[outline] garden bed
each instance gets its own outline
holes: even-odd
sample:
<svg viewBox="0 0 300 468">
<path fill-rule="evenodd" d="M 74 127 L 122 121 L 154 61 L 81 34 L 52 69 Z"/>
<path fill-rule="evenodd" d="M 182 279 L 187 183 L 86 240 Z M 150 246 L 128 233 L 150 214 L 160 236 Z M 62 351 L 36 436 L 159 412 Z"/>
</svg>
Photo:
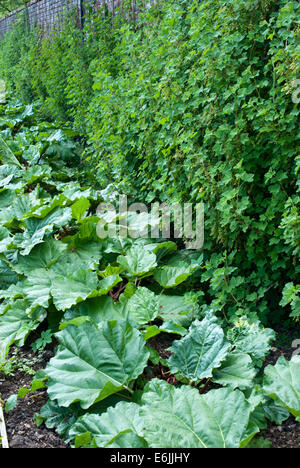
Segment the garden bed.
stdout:
<svg viewBox="0 0 300 468">
<path fill-rule="evenodd" d="M 44 424 L 38 427 L 34 421 L 34 417 L 41 409 L 48 399 L 47 393 L 45 389 L 41 389 L 33 394 L 28 394 L 23 400 L 19 400 L 16 408 L 5 415 L 9 444 L 10 448 L 67 448 L 71 447 L 59 437 L 54 430 L 46 428 Z M 280 425 L 270 424 L 267 430 L 260 433 L 259 436 L 269 440 L 272 444 L 272 448 L 300 448 L 300 424 L 295 421 L 295 418 L 291 417 Z M 17 393 L 20 387 L 30 387 L 32 377 L 19 370 L 12 377 L 0 378 L 0 392 L 4 401 L 5 401 L 12 395 Z M 43 359 L 39 359 L 39 355 L 35 354 L 29 346 L 25 346 L 20 353 L 20 360 L 39 360 L 38 364 L 33 365 L 36 371 L 44 367 L 54 354 L 52 350 L 48 350 L 43 353 Z M 282 356 L 289 360 L 293 352 L 292 346 L 287 345 L 275 344 L 265 364 L 275 364 L 278 358 Z M 163 339 L 159 338 L 151 343 L 159 352 L 162 358 L 167 358 L 170 354 L 166 349 L 171 345 L 172 339 L 168 338 Z M 157 366 L 153 371 L 153 375 L 161 376 L 161 369 Z M 287 344 L 294 337 L 291 331 L 290 338 L 286 338 Z M 169 383 L 172 383 L 172 379 L 169 379 Z"/>
</svg>

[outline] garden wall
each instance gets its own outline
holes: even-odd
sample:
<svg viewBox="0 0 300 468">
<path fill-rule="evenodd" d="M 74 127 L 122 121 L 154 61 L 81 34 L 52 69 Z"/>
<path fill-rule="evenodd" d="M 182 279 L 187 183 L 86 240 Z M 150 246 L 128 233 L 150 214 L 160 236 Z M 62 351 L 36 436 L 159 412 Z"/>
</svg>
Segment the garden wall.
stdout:
<svg viewBox="0 0 300 468">
<path fill-rule="evenodd" d="M 115 13 L 116 9 L 121 6 L 123 0 L 40 0 L 32 0 L 26 7 L 18 9 L 7 16 L 0 19 L 0 37 L 3 37 L 7 32 L 11 30 L 13 25 L 19 16 L 24 12 L 27 16 L 30 27 L 37 25 L 41 26 L 44 30 L 51 29 L 58 21 L 60 16 L 65 9 L 73 10 L 77 8 L 78 16 L 78 25 L 81 26 L 83 22 L 84 13 L 85 9 L 84 5 L 89 2 L 96 9 L 100 9 L 106 4 L 109 10 L 113 13 Z M 133 12 L 137 10 L 137 0 L 132 0 L 132 6 Z M 143 0 L 145 7 L 149 7 L 154 0 Z"/>
</svg>

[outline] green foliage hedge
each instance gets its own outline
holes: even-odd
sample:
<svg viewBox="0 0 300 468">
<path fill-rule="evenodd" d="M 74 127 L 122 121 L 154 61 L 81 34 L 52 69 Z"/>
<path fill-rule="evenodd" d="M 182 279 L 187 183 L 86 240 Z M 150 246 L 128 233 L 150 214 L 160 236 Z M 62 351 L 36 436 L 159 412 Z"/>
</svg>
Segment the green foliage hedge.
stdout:
<svg viewBox="0 0 300 468">
<path fill-rule="evenodd" d="M 23 386 L 6 400 L 5 411 L 12 411 L 20 399 L 47 386 L 49 400 L 34 416 L 35 423 L 56 430 L 61 437 L 76 447 L 123 448 L 233 448 L 271 447 L 268 439 L 254 437 L 273 423 L 280 425 L 291 417 L 300 422 L 300 356 L 295 356 L 288 362 L 282 355 L 275 365 L 262 366 L 270 361 L 269 355 L 276 335 L 272 329 L 263 327 L 259 321 L 251 322 L 245 316 L 230 327 L 210 309 L 200 310 L 195 276 L 202 266 L 202 253 L 178 248 L 177 243 L 160 239 L 137 238 L 135 226 L 146 223 L 143 215 L 131 213 L 128 237 L 99 238 L 99 221 L 102 226 L 107 214 L 95 213 L 98 205 L 111 197 L 106 190 L 97 190 L 86 186 L 85 165 L 80 163 L 81 149 L 72 128 L 40 120 L 37 106 L 9 101 L 0 108 L 0 377 L 14 376 L 17 369 L 35 376 L 29 388 Z M 31 367 L 42 358 L 37 356 L 29 364 L 18 360 L 17 351 L 10 352 L 12 346 L 23 347 L 30 335 L 32 349 L 41 353 L 52 340 L 54 334 L 60 346 L 54 346 L 54 354 L 45 367 L 36 373 Z"/>
<path fill-rule="evenodd" d="M 116 184 L 120 192 L 130 194 L 133 199 L 150 203 L 154 200 L 204 202 L 206 235 L 204 249 L 205 267 L 198 276 L 199 288 L 203 290 L 203 305 L 210 303 L 231 322 L 246 314 L 251 318 L 258 315 L 264 321 L 279 322 L 286 310 L 299 318 L 299 289 L 297 283 L 299 248 L 299 106 L 292 101 L 293 83 L 299 76 L 299 2 L 283 0 L 216 0 L 212 1 L 164 0 L 161 9 L 155 7 L 141 17 L 138 24 L 128 21 L 123 14 L 113 21 L 108 13 L 88 20 L 82 34 L 76 29 L 74 18 L 68 16 L 64 30 L 45 38 L 36 30 L 24 34 L 24 25 L 20 24 L 1 44 L 0 59 L 1 74 L 10 88 L 25 101 L 38 100 L 42 102 L 45 115 L 72 121 L 87 139 L 86 157 L 97 170 L 98 181 L 103 185 Z"/>
</svg>

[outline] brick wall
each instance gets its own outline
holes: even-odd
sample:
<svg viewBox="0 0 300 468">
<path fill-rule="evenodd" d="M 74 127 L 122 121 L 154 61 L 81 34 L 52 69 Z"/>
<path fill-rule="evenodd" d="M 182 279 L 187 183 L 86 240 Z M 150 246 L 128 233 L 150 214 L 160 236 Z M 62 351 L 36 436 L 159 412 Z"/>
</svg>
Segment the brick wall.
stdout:
<svg viewBox="0 0 300 468">
<path fill-rule="evenodd" d="M 58 23 L 60 16 L 65 9 L 73 10 L 77 10 L 78 18 L 78 24 L 81 25 L 81 20 L 82 12 L 84 12 L 84 4 L 86 0 L 32 0 L 25 8 L 21 8 L 0 20 L 0 37 L 3 37 L 6 33 L 12 29 L 14 23 L 24 12 L 31 28 L 34 25 L 39 25 L 45 30 L 52 29 L 54 25 Z M 113 14 L 120 5 L 121 7 L 122 0 L 88 0 L 98 10 L 106 4 L 109 9 Z M 150 6 L 156 0 L 143 0 L 146 8 Z M 137 0 L 132 0 L 132 8 L 135 12 Z"/>
</svg>

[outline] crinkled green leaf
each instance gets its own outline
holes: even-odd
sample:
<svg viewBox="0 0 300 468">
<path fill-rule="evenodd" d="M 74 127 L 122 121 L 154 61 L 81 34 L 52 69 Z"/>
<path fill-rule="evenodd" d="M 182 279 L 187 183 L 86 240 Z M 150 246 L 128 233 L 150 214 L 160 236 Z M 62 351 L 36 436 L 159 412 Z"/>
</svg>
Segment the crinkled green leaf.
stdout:
<svg viewBox="0 0 300 468">
<path fill-rule="evenodd" d="M 116 448 L 145 448 L 147 444 L 140 434 L 142 433 L 144 422 L 140 414 L 140 406 L 134 403 L 128 403 L 120 402 L 114 407 L 108 408 L 107 412 L 101 415 L 93 414 L 87 414 L 78 419 L 69 434 L 74 437 L 81 434 L 90 433 L 97 447 Z"/>
<path fill-rule="evenodd" d="M 117 260 L 119 264 L 123 266 L 131 275 L 136 276 L 141 276 L 153 270 L 157 266 L 156 255 L 148 251 L 140 246 L 134 246 L 127 252 L 126 256 L 119 256 Z"/>
<path fill-rule="evenodd" d="M 159 296 L 159 316 L 162 320 L 171 322 L 184 327 L 189 327 L 194 319 L 199 317 L 199 307 L 197 303 L 191 295 L 187 294 L 183 296 L 172 296 L 161 294 Z"/>
<path fill-rule="evenodd" d="M 288 362 L 282 355 L 278 360 L 275 366 L 268 365 L 265 370 L 264 384 L 263 388 L 265 393 L 274 400 L 276 404 L 286 409 L 300 422 L 300 356 L 295 356 Z"/>
<path fill-rule="evenodd" d="M 90 320 L 96 324 L 100 324 L 105 321 L 112 320 L 125 320 L 127 316 L 127 310 L 126 305 L 119 302 L 116 303 L 111 297 L 105 296 L 89 299 L 75 306 L 71 309 L 66 311 L 64 316 L 64 320 L 61 324 L 65 327 L 64 323 L 86 316 Z"/>
<path fill-rule="evenodd" d="M 142 416 L 144 420 L 144 436 L 148 443 L 149 447 L 156 448 L 238 448 L 243 440 L 246 429 L 248 425 L 251 407 L 240 390 L 223 389 L 213 390 L 204 395 L 200 395 L 199 391 L 188 386 L 177 388 L 155 378 L 148 384 L 142 397 Z"/>
<path fill-rule="evenodd" d="M 18 263 L 14 265 L 14 269 L 17 273 L 22 274 L 29 276 L 32 270 L 46 268 L 44 269 L 49 269 L 52 265 L 56 263 L 66 250 L 67 246 L 61 242 L 53 239 L 47 239 L 44 243 L 34 247 L 29 256 L 19 256 Z"/>
<path fill-rule="evenodd" d="M 42 243 L 46 234 L 52 232 L 55 226 L 57 227 L 61 227 L 67 224 L 71 219 L 71 210 L 68 208 L 64 209 L 59 209 L 55 210 L 44 218 L 43 219 L 35 218 L 30 218 L 25 221 L 25 230 L 23 234 L 15 234 L 14 241 L 15 245 L 21 249 L 21 255 L 29 255 L 34 246 Z"/>
<path fill-rule="evenodd" d="M 158 316 L 159 312 L 159 297 L 155 295 L 155 293 L 144 287 L 139 287 L 135 293 L 128 301 L 128 308 L 129 318 L 135 323 L 139 325 L 145 324 L 151 322 Z"/>
<path fill-rule="evenodd" d="M 146 349 L 145 342 L 137 330 L 133 329 L 127 322 L 108 321 L 99 328 L 91 323 L 84 323 L 78 327 L 71 325 L 56 335 L 61 345 L 58 351 L 45 370 L 49 376 L 48 392 L 51 399 L 57 400 L 60 406 L 66 407 L 79 400 L 82 408 L 88 408 L 93 404 L 123 389 L 130 390 L 130 383 L 136 379 L 143 371 L 147 363 L 149 353 Z"/>
<path fill-rule="evenodd" d="M 214 369 L 212 381 L 224 386 L 229 386 L 233 388 L 233 389 L 238 388 L 242 390 L 250 387 L 253 383 L 254 378 L 256 374 L 251 358 L 248 354 L 242 353 L 230 353 L 227 357 L 219 369 Z"/>
<path fill-rule="evenodd" d="M 172 373 L 180 375 L 192 381 L 199 381 L 202 379 L 212 377 L 213 370 L 221 366 L 222 361 L 226 360 L 230 346 L 226 340 L 222 328 L 218 326 L 217 319 L 211 311 L 210 311 L 204 320 L 200 321 L 196 320 L 191 326 L 188 334 L 180 340 L 174 342 L 170 349 L 172 354 L 168 361 L 169 366 Z"/>
<path fill-rule="evenodd" d="M 227 336 L 230 342 L 234 345 L 236 350 L 248 354 L 258 360 L 264 359 L 271 349 L 271 343 L 275 338 L 275 333 L 272 329 L 264 328 L 259 321 L 252 324 L 250 324 L 247 320 L 242 318 L 235 326 L 234 328 L 230 330 Z"/>
<path fill-rule="evenodd" d="M 57 309 L 63 311 L 78 303 L 83 301 L 89 297 L 94 297 L 98 294 L 96 289 L 98 281 L 97 274 L 94 272 L 83 270 L 78 270 L 72 274 L 65 276 L 58 276 L 52 281 L 51 288 L 51 294 L 53 298 L 53 301 Z"/>
</svg>

